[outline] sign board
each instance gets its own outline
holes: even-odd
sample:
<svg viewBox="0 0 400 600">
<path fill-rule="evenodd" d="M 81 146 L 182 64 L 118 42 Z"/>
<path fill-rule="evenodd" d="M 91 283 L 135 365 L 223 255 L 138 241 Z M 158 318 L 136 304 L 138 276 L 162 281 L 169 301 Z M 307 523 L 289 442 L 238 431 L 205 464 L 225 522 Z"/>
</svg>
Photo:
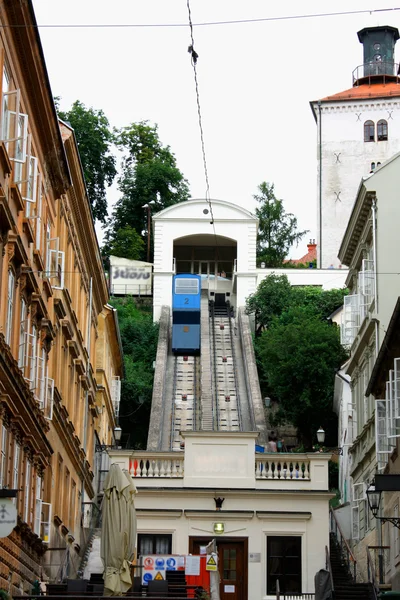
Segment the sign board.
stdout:
<svg viewBox="0 0 400 600">
<path fill-rule="evenodd" d="M 217 571 L 218 569 L 218 561 L 217 554 L 215 553 L 211 553 L 211 554 L 207 556 L 206 566 L 206 570 L 209 571 Z"/>
<path fill-rule="evenodd" d="M 184 558 L 176 555 L 148 555 L 142 557 L 142 563 L 143 567 L 142 576 L 142 584 L 147 585 L 149 581 L 156 580 L 162 580 L 166 579 L 166 571 L 184 570 L 185 567 Z"/>
<path fill-rule="evenodd" d="M 110 256 L 110 275 L 109 282 L 111 295 L 123 295 L 146 296 L 151 296 L 152 292 L 152 264 L 146 262 L 133 260 L 112 256 Z"/>
<path fill-rule="evenodd" d="M 12 498 L 0 498 L 0 538 L 6 537 L 10 534 L 17 523 L 17 510 Z"/>
<path fill-rule="evenodd" d="M 261 553 L 249 553 L 249 562 L 257 563 L 261 562 Z"/>
<path fill-rule="evenodd" d="M 224 585 L 224 593 L 235 593 L 235 586 L 233 585 Z"/>
<path fill-rule="evenodd" d="M 200 556 L 194 555 L 189 555 L 185 557 L 187 558 L 186 559 L 185 571 L 186 575 L 200 576 Z"/>
</svg>

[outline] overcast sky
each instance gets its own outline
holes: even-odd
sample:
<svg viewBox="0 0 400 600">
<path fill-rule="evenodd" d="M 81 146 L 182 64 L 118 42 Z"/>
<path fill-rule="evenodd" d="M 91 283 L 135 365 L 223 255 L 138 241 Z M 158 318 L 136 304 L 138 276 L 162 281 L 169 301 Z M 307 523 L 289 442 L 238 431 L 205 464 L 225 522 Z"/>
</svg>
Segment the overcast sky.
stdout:
<svg viewBox="0 0 400 600">
<path fill-rule="evenodd" d="M 211 197 L 230 201 L 254 210 L 253 195 L 262 181 L 274 182 L 277 196 L 283 199 L 286 210 L 297 215 L 300 229 L 310 229 L 307 239 L 316 236 L 316 125 L 308 102 L 352 87 L 352 70 L 362 62 L 362 48 L 356 32 L 366 26 L 387 25 L 400 27 L 400 10 L 384 12 L 224 25 L 194 27 L 195 47 L 198 54 L 198 74 Z M 61 97 L 61 108 L 66 111 L 75 100 L 104 111 L 112 126 L 120 127 L 141 120 L 158 123 L 161 142 L 169 145 L 176 156 L 179 167 L 189 182 L 192 197 L 204 197 L 206 188 L 202 160 L 193 72 L 187 50 L 190 40 L 189 27 L 95 28 L 43 28 L 40 32 L 53 94 Z M 188 23 L 186 0 L 43 0 L 33 0 L 38 25 L 155 24 Z M 393 0 L 338 0 L 334 3 L 324 0 L 284 0 L 274 3 L 263 0 L 191 0 L 192 23 L 367 10 L 373 11 L 397 6 Z M 108 196 L 110 206 L 119 197 L 114 185 Z M 293 257 L 302 256 L 306 241 L 293 253 Z M 400 46 L 395 59 L 399 62 Z"/>
</svg>

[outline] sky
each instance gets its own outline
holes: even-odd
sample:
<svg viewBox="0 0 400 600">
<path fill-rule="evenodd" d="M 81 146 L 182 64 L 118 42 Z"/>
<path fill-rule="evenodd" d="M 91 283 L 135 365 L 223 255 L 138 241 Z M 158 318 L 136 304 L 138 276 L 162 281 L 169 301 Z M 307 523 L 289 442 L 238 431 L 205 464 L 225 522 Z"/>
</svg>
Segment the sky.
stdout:
<svg viewBox="0 0 400 600">
<path fill-rule="evenodd" d="M 293 258 L 303 256 L 308 239 L 316 238 L 317 204 L 317 131 L 309 102 L 352 87 L 352 71 L 363 62 L 362 48 L 356 32 L 367 26 L 388 25 L 400 28 L 400 10 L 381 11 L 400 5 L 393 0 L 339 0 L 334 3 L 323 0 L 284 0 L 274 3 L 263 0 L 190 0 L 192 23 L 256 19 L 369 10 L 362 14 L 273 20 L 257 22 L 194 27 L 195 50 L 199 56 L 197 64 L 202 120 L 211 197 L 235 203 L 253 211 L 256 205 L 253 197 L 262 181 L 274 183 L 276 195 L 284 201 L 285 210 L 298 218 L 299 229 L 310 231 L 298 247 L 290 252 Z M 76 99 L 90 107 L 103 110 L 113 127 L 120 127 L 142 120 L 158 124 L 160 140 L 176 154 L 178 166 L 188 180 L 192 198 L 205 197 L 206 188 L 200 138 L 193 70 L 187 49 L 190 43 L 187 0 L 67 0 L 33 0 L 38 25 L 187 24 L 181 27 L 39 27 L 53 95 L 61 97 L 60 108 L 67 111 Z M 116 183 L 107 191 L 110 210 L 119 196 Z M 400 41 L 395 61 L 400 62 Z M 102 231 L 97 227 L 101 243 Z"/>
</svg>

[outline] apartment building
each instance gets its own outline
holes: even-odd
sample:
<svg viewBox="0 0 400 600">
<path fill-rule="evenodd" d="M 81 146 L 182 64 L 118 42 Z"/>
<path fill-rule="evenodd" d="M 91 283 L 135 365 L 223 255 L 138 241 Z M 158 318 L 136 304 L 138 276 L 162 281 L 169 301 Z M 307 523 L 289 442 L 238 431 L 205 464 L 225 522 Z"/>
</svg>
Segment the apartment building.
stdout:
<svg viewBox="0 0 400 600">
<path fill-rule="evenodd" d="M 15 500 L 18 516 L 17 525 L 8 537 L 0 539 L 0 588 L 8 589 L 14 594 L 31 591 L 35 579 L 74 575 L 81 562 L 89 528 L 96 510 L 94 503 L 97 490 L 96 447 L 111 443 L 116 421 L 122 372 L 122 356 L 116 313 L 108 304 L 108 293 L 78 152 L 73 130 L 57 118 L 31 2 L 3 2 L 0 20 L 1 109 L 0 120 L 0 487 L 18 490 Z"/>
<path fill-rule="evenodd" d="M 392 318 L 393 310 L 400 292 L 400 282 L 398 277 L 397 250 L 398 239 L 397 224 L 400 218 L 400 210 L 397 199 L 397 192 L 400 181 L 400 154 L 397 154 L 361 182 L 346 231 L 339 252 L 339 258 L 349 269 L 346 283 L 350 293 L 345 299 L 341 329 L 342 342 L 351 350 L 345 373 L 351 377 L 351 408 L 347 401 L 342 403 L 351 418 L 348 434 L 349 471 L 351 478 L 349 510 L 351 514 L 351 537 L 354 554 L 361 572 L 367 578 L 367 546 L 384 546 L 380 529 L 368 508 L 366 492 L 376 473 L 385 470 L 392 450 L 396 443 L 396 421 L 389 416 L 394 400 L 394 370 L 392 366 L 385 396 L 374 394 L 370 383 L 372 373 L 376 379 L 380 363 L 377 359 L 383 350 L 385 336 Z"/>
</svg>

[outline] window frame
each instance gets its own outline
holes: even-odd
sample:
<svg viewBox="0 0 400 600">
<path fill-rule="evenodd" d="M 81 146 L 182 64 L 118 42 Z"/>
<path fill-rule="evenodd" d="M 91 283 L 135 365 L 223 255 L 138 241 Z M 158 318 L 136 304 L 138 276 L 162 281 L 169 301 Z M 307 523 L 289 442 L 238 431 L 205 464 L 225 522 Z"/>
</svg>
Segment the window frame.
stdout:
<svg viewBox="0 0 400 600">
<path fill-rule="evenodd" d="M 276 591 L 276 579 L 279 578 L 280 590 L 283 594 L 296 596 L 302 594 L 303 575 L 302 571 L 303 567 L 303 542 L 302 535 L 271 535 L 267 534 L 266 539 L 266 595 L 275 595 Z M 289 544 L 289 541 L 298 544 L 297 553 L 298 551 L 298 556 L 289 558 L 290 556 L 287 549 L 284 550 L 284 554 L 280 558 L 284 563 L 288 560 L 293 560 L 293 558 L 299 558 L 299 571 L 298 575 L 291 574 L 295 581 L 298 577 L 298 590 L 286 590 L 287 578 L 284 573 L 282 574 L 276 574 L 275 580 L 275 588 L 272 582 L 273 575 L 270 572 L 270 561 L 277 557 L 272 557 L 270 546 L 275 539 L 283 541 Z"/>
<path fill-rule="evenodd" d="M 374 142 L 376 141 L 375 136 L 375 125 L 374 121 L 370 120 L 366 120 L 368 121 L 365 121 L 363 126 L 364 136 L 364 141 L 365 143 Z M 371 135 L 371 131 L 372 133 L 372 138 Z"/>
<path fill-rule="evenodd" d="M 378 142 L 383 141 L 388 141 L 388 122 L 384 119 L 380 119 L 377 123 L 377 140 Z"/>
</svg>

